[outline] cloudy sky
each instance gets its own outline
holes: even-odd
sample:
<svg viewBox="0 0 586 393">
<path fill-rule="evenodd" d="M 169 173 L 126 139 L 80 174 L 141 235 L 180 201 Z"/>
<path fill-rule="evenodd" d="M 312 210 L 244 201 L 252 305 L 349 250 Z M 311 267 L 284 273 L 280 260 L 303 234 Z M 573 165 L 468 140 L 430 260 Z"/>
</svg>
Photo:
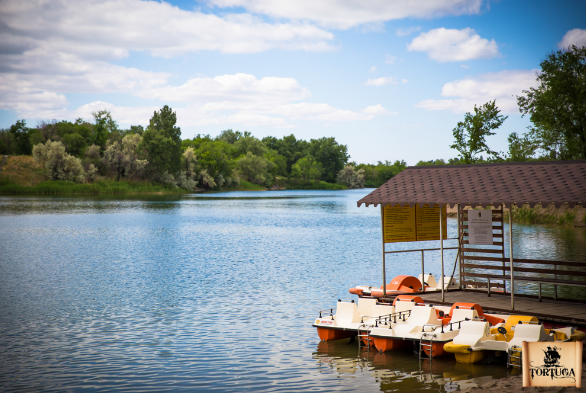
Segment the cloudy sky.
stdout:
<svg viewBox="0 0 586 393">
<path fill-rule="evenodd" d="M 450 149 L 452 131 L 465 112 L 492 99 L 509 118 L 489 143 L 493 150 L 507 151 L 506 136 L 513 131 L 523 133 L 530 122 L 519 114 L 515 96 L 533 85 L 540 62 L 546 54 L 572 44 L 586 45 L 586 1 L 386 0 L 215 0 L 203 1 L 183 0 L 164 2 L 132 0 L 52 0 L 48 1 L 2 0 L 0 4 L 0 128 L 7 127 L 23 117 L 31 127 L 41 120 L 92 119 L 91 112 L 107 108 L 122 127 L 137 124 L 147 125 L 153 111 L 167 104 L 176 111 L 183 138 L 190 138 L 199 133 L 217 135 L 222 129 L 247 130 L 257 137 L 293 135 L 305 139 L 334 136 L 339 142 L 348 145 L 351 160 L 366 163 L 402 159 L 412 166 L 419 160 L 456 157 L 456 152 Z"/>
</svg>

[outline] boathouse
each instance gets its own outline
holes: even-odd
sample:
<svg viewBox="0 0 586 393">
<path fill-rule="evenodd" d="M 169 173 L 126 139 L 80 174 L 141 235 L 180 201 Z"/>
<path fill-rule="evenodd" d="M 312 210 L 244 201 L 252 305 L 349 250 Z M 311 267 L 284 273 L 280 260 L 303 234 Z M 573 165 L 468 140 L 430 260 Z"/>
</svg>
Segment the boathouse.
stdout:
<svg viewBox="0 0 586 393">
<path fill-rule="evenodd" d="M 558 286 L 582 287 L 586 292 L 586 261 L 557 261 L 537 259 L 521 259 L 513 255 L 512 236 L 505 243 L 505 224 L 509 229 L 508 233 L 512 234 L 513 215 L 507 213 L 512 206 L 521 207 L 527 205 L 532 208 L 539 203 L 544 208 L 552 204 L 558 209 L 564 205 L 569 208 L 586 203 L 586 160 L 570 161 L 507 163 L 462 165 L 441 165 L 409 167 L 357 202 L 358 206 L 380 206 L 383 231 L 382 240 L 383 280 L 386 284 L 385 255 L 398 251 L 387 250 L 384 233 L 384 206 L 410 206 L 439 205 L 439 230 L 441 235 L 442 208 L 446 206 L 451 208 L 456 207 L 458 223 L 458 246 L 459 289 L 442 291 L 440 298 L 437 292 L 427 294 L 429 300 L 436 302 L 456 302 L 463 298 L 476 302 L 487 308 L 502 312 L 507 311 L 525 312 L 548 317 L 553 321 L 574 322 L 586 326 L 586 303 L 573 299 L 558 299 Z M 492 209 L 492 244 L 483 248 L 469 243 L 468 211 L 475 209 Z M 528 283 L 538 288 L 537 294 L 516 294 L 516 287 Z M 553 297 L 546 299 L 541 295 L 544 284 L 554 288 Z M 442 276 L 440 282 L 444 282 L 443 256 L 444 244 L 440 234 L 440 250 L 442 254 Z M 412 250 L 421 252 L 423 263 L 423 250 Z"/>
</svg>

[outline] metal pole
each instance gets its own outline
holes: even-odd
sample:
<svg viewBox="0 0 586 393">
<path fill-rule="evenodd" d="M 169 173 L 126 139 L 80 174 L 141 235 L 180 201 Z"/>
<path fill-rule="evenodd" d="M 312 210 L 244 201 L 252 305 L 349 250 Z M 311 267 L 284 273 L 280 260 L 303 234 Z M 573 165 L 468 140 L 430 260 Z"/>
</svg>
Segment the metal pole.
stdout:
<svg viewBox="0 0 586 393">
<path fill-rule="evenodd" d="M 511 297 L 511 310 L 514 311 L 514 279 L 513 254 L 512 231 L 512 218 L 513 214 L 512 209 L 513 205 L 511 202 L 509 210 L 509 244 L 510 266 L 510 272 L 511 278 L 510 276 L 511 281 L 510 285 Z"/>
<path fill-rule="evenodd" d="M 422 278 L 422 292 L 425 292 L 425 287 L 424 274 L 424 252 L 425 251 L 421 250 L 421 260 Z"/>
<path fill-rule="evenodd" d="M 446 301 L 445 300 L 444 287 L 444 263 L 443 242 L 443 236 L 442 215 L 442 208 L 440 205 L 439 210 L 439 214 L 440 236 L 440 242 L 441 264 L 441 278 L 442 298 L 442 302 Z"/>
<path fill-rule="evenodd" d="M 386 297 L 386 276 L 385 255 L 385 244 L 384 223 L 384 207 L 382 203 L 381 206 L 381 221 L 382 243 L 382 257 L 383 279 L 383 297 Z"/>
<path fill-rule="evenodd" d="M 461 259 L 462 253 L 461 253 L 463 238 L 460 233 L 460 204 L 459 202 L 456 206 L 457 210 L 457 224 L 458 246 L 458 257 L 459 279 L 459 288 L 462 289 L 462 268 Z"/>
</svg>

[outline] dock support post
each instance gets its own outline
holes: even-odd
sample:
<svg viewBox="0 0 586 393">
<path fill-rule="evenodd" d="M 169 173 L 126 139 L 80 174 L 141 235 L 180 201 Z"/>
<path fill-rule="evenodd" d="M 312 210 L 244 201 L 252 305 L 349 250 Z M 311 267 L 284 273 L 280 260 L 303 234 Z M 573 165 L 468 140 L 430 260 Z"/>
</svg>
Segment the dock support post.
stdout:
<svg viewBox="0 0 586 393">
<path fill-rule="evenodd" d="M 510 267 L 510 272 L 511 278 L 510 276 L 511 284 L 510 282 L 511 300 L 511 310 L 514 311 L 514 278 L 513 255 L 513 250 L 512 235 L 513 237 L 512 228 L 512 218 L 513 214 L 512 209 L 513 205 L 511 202 L 509 210 L 509 245 Z"/>
<path fill-rule="evenodd" d="M 554 284 L 554 300 L 557 300 L 558 296 L 558 292 L 557 290 L 558 286 Z M 554 264 L 554 269 L 556 272 L 554 276 L 556 281 L 557 281 L 558 277 L 557 272 L 557 264 Z"/>
<path fill-rule="evenodd" d="M 425 251 L 421 250 L 421 260 L 422 278 L 422 292 L 425 292 L 424 272 L 424 252 Z"/>
<path fill-rule="evenodd" d="M 384 207 L 382 203 L 381 205 L 381 222 L 382 244 L 382 264 L 383 272 L 382 270 L 383 284 L 383 297 L 387 298 L 386 297 L 386 280 L 385 251 L 385 244 L 384 223 Z"/>
<path fill-rule="evenodd" d="M 445 284 L 444 279 L 444 261 L 443 242 L 443 238 L 442 213 L 442 207 L 443 206 L 439 205 L 439 214 L 440 236 L 440 242 L 441 264 L 441 278 L 442 298 L 442 302 L 445 302 L 445 293 L 444 288 Z"/>
</svg>

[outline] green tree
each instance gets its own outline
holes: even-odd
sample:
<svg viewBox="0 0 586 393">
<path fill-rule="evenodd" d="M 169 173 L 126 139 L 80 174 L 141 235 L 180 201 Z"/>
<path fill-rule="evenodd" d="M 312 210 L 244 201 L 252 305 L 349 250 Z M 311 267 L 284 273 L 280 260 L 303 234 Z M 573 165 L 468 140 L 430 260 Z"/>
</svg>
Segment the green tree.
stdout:
<svg viewBox="0 0 586 393">
<path fill-rule="evenodd" d="M 174 174 L 179 171 L 181 164 L 182 149 L 181 148 L 181 131 L 179 127 L 176 127 L 176 113 L 166 105 L 159 111 L 155 111 L 146 130 L 144 131 L 141 146 L 147 152 L 149 161 L 153 170 L 159 174 L 167 173 Z"/>
<path fill-rule="evenodd" d="M 309 155 L 300 159 L 295 163 L 292 167 L 291 175 L 295 177 L 302 177 L 305 182 L 318 178 L 322 174 L 323 170 L 322 165 L 313 157 Z"/>
<path fill-rule="evenodd" d="M 96 112 L 92 112 L 95 122 L 92 135 L 91 135 L 89 143 L 98 145 L 104 148 L 110 134 L 111 133 L 118 130 L 118 125 L 113 119 L 110 112 L 106 110 L 100 110 Z"/>
<path fill-rule="evenodd" d="M 529 136 L 531 135 L 526 134 L 520 137 L 515 131 L 508 136 L 509 150 L 507 160 L 515 162 L 521 162 L 530 160 L 534 155 L 538 147 L 534 140 Z"/>
<path fill-rule="evenodd" d="M 573 45 L 569 48 L 548 54 L 545 60 L 540 63 L 541 70 L 536 79 L 538 86 L 522 92 L 526 95 L 516 97 L 522 116 L 529 114 L 532 124 L 529 136 L 549 158 L 558 159 L 586 159 L 586 45 L 579 48 Z"/>
<path fill-rule="evenodd" d="M 365 181 L 364 169 L 355 170 L 355 166 L 351 164 L 347 164 L 338 174 L 338 178 L 337 179 L 339 183 L 345 184 L 348 188 L 352 189 L 357 188 L 363 188 Z"/>
<path fill-rule="evenodd" d="M 226 142 L 230 144 L 234 144 L 243 136 L 241 132 L 239 131 L 233 131 L 232 129 L 228 129 L 228 130 L 221 131 L 221 133 L 214 139 Z"/>
<path fill-rule="evenodd" d="M 262 139 L 263 142 L 269 149 L 276 150 L 278 154 L 284 157 L 286 162 L 285 174 L 290 174 L 293 166 L 298 160 L 307 154 L 309 146 L 309 142 L 299 139 L 299 140 L 292 134 L 281 139 L 270 136 Z"/>
<path fill-rule="evenodd" d="M 261 157 L 266 153 L 268 149 L 262 141 L 252 136 L 246 136 L 238 139 L 234 144 L 234 145 L 238 150 L 239 153 L 243 155 L 250 152 L 254 155 Z"/>
<path fill-rule="evenodd" d="M 498 159 L 498 153 L 491 150 L 486 143 L 486 136 L 496 135 L 491 131 L 499 128 L 507 117 L 499 115 L 500 111 L 496 106 L 494 100 L 479 107 L 474 106 L 474 116 L 469 112 L 465 113 L 465 118 L 463 122 L 458 122 L 457 127 L 453 129 L 453 135 L 455 139 L 455 143 L 450 146 L 452 149 L 456 149 L 459 153 L 461 160 L 468 164 L 476 162 L 479 158 L 477 154 L 484 151 L 490 156 Z"/>
<path fill-rule="evenodd" d="M 309 154 L 314 157 L 316 161 L 320 163 L 322 167 L 322 176 L 323 180 L 334 183 L 338 174 L 344 167 L 347 163 L 350 156 L 347 154 L 347 146 L 338 144 L 334 137 L 324 137 L 319 139 L 313 139 L 310 141 Z"/>
<path fill-rule="evenodd" d="M 269 164 L 272 165 L 272 163 L 263 157 L 256 156 L 249 151 L 243 156 L 238 159 L 237 164 L 244 179 L 253 183 L 262 184 L 270 181 L 271 178 L 268 172 L 268 168 Z"/>
<path fill-rule="evenodd" d="M 13 138 L 14 143 L 12 148 L 13 154 L 20 155 L 31 155 L 33 146 L 30 141 L 31 131 L 26 125 L 26 121 L 24 120 L 18 120 L 15 124 L 10 127 L 9 131 Z"/>
<path fill-rule="evenodd" d="M 63 141 L 65 145 L 67 152 L 72 155 L 77 157 L 81 157 L 86 149 L 87 145 L 86 139 L 81 135 L 77 133 L 67 134 L 67 135 L 63 136 Z"/>
<path fill-rule="evenodd" d="M 218 180 L 222 179 L 233 178 L 233 172 L 236 166 L 236 163 L 233 157 L 237 155 L 237 149 L 229 143 L 222 141 L 204 140 L 195 151 L 198 158 L 196 168 L 197 166 L 198 173 L 203 185 L 212 188 L 218 184 Z"/>
</svg>

